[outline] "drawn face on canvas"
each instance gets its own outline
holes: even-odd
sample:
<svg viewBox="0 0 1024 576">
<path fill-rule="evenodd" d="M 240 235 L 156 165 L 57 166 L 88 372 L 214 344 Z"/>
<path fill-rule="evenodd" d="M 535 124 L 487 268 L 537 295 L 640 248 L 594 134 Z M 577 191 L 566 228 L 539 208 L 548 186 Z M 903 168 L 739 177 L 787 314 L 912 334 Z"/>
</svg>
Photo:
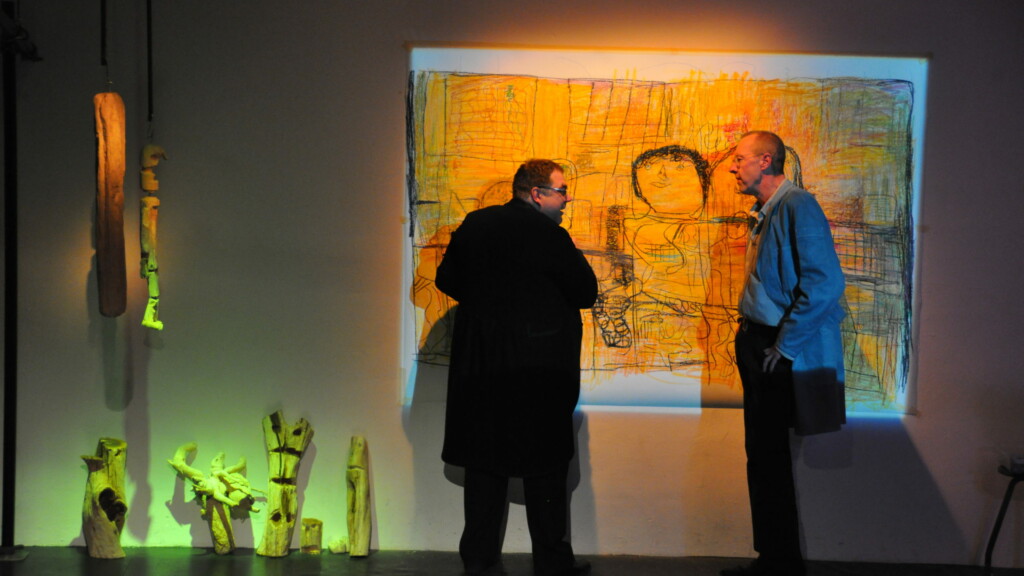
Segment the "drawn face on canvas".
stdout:
<svg viewBox="0 0 1024 576">
<path fill-rule="evenodd" d="M 663 158 L 655 158 L 641 166 L 636 171 L 637 183 L 642 194 L 646 198 L 654 213 L 658 215 L 685 217 L 696 217 L 701 213 L 704 203 L 701 182 L 696 169 L 692 162 L 687 159 L 678 160 L 667 157 Z"/>
</svg>

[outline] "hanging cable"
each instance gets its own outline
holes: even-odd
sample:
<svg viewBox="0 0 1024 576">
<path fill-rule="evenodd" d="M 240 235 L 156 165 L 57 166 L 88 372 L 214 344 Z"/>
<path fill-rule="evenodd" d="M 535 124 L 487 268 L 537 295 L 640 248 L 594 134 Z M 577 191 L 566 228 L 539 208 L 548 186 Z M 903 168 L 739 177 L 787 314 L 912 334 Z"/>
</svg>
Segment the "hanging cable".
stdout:
<svg viewBox="0 0 1024 576">
<path fill-rule="evenodd" d="M 148 124 L 147 131 L 148 141 L 152 142 L 154 134 L 153 122 L 154 118 L 153 62 L 153 39 L 152 16 L 152 0 L 147 0 L 146 7 L 147 61 L 147 80 Z"/>
<path fill-rule="evenodd" d="M 101 19 L 100 34 L 100 54 L 101 66 L 105 67 L 106 83 L 106 90 L 110 91 L 112 84 L 108 62 L 107 52 L 108 40 L 108 11 L 107 0 L 100 0 Z"/>
</svg>

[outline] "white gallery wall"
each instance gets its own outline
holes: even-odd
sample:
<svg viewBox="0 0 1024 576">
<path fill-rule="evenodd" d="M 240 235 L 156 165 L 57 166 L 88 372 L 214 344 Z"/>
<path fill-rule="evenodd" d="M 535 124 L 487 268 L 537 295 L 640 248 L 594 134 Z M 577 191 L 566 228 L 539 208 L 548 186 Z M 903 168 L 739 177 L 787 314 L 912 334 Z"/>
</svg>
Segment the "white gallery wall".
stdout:
<svg viewBox="0 0 1024 576">
<path fill-rule="evenodd" d="M 372 548 L 455 550 L 461 527 L 461 488 L 439 459 L 444 409 L 443 369 L 425 367 L 412 406 L 402 405 L 403 264 L 408 228 L 405 200 L 405 113 L 409 44 L 504 45 L 828 53 L 930 57 L 918 254 L 915 414 L 899 419 L 855 419 L 841 432 L 798 442 L 798 484 L 809 559 L 979 564 L 1007 481 L 995 471 L 1005 453 L 1024 453 L 1024 362 L 1018 335 L 1024 316 L 1018 293 L 1024 244 L 1015 222 L 1024 211 L 1024 113 L 1024 3 L 1014 0 L 967 3 L 941 0 L 780 2 L 616 1 L 515 2 L 306 0 L 302 2 L 154 1 L 154 121 L 147 124 L 144 2 L 109 0 L 108 68 L 100 66 L 100 2 L 22 1 L 20 18 L 45 60 L 18 64 L 19 180 L 17 543 L 49 546 L 83 545 L 80 517 L 86 474 L 82 460 L 104 435 L 127 440 L 129 513 L 122 541 L 127 546 L 210 546 L 209 533 L 189 492 L 166 462 L 178 445 L 195 440 L 201 470 L 221 450 L 231 463 L 245 456 L 252 485 L 266 488 L 267 468 L 260 419 L 280 408 L 288 420 L 308 419 L 316 433 L 300 472 L 300 516 L 322 518 L 327 540 L 345 536 L 345 465 L 350 436 L 364 434 L 369 442 L 375 524 Z M 579 463 L 573 496 L 573 537 L 578 553 L 707 556 L 751 556 L 740 410 L 707 409 L 690 413 L 584 412 L 579 415 Z M 129 172 L 125 182 L 129 312 L 114 320 L 99 315 L 95 271 L 95 148 L 92 95 L 107 88 L 108 76 L 127 106 Z M 169 155 L 155 170 L 161 186 L 159 230 L 163 333 L 140 327 L 147 288 L 138 276 L 138 154 L 150 133 Z M 1024 567 L 1024 493 L 1018 493 L 1009 511 L 995 556 L 995 565 Z M 529 550 L 523 507 L 512 504 L 506 542 L 509 551 Z M 240 547 L 258 546 L 265 519 L 261 512 L 234 524 Z"/>
</svg>

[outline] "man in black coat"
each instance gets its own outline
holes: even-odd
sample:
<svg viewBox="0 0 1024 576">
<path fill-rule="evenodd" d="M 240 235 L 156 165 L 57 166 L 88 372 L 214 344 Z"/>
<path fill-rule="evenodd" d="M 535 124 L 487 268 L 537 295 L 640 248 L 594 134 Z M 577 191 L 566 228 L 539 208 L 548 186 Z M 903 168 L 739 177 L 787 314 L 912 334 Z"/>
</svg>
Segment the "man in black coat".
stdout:
<svg viewBox="0 0 1024 576">
<path fill-rule="evenodd" d="M 500 570 L 501 534 L 509 477 L 522 477 L 536 575 L 587 574 L 590 565 L 576 561 L 567 538 L 568 504 L 567 483 L 568 464 L 574 454 L 573 414 L 580 392 L 581 309 L 593 306 L 597 296 L 597 283 L 593 270 L 560 223 L 565 205 L 572 200 L 561 167 L 551 160 L 534 160 L 523 163 L 513 179 L 513 197 L 508 203 L 471 212 L 455 232 L 437 271 L 436 287 L 457 301 L 449 376 L 443 461 L 466 469 L 464 490 L 465 524 L 459 551 L 468 574 L 496 573 Z"/>
</svg>

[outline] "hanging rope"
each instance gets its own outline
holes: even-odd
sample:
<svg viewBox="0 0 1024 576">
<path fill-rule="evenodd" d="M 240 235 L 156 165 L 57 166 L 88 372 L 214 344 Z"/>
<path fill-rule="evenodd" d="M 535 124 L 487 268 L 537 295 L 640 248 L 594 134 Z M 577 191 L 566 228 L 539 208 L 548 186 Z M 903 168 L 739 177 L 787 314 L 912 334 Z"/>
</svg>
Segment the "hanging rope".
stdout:
<svg viewBox="0 0 1024 576">
<path fill-rule="evenodd" d="M 100 56 L 101 64 L 105 69 L 107 90 L 109 91 L 112 84 L 110 77 L 107 54 L 108 35 L 107 30 L 108 13 L 107 0 L 100 0 L 101 17 L 100 36 Z"/>
<path fill-rule="evenodd" d="M 152 0 L 147 0 L 146 7 L 147 52 L 147 69 L 148 113 L 147 117 L 148 121 L 148 140 L 152 143 L 154 132 L 153 126 L 154 114 L 153 66 L 153 43 L 152 20 Z"/>
<path fill-rule="evenodd" d="M 106 0 L 101 0 L 100 4 L 101 12 L 101 25 L 100 29 L 101 53 L 101 66 L 107 66 L 107 55 L 106 51 L 107 47 L 107 4 Z"/>
</svg>

